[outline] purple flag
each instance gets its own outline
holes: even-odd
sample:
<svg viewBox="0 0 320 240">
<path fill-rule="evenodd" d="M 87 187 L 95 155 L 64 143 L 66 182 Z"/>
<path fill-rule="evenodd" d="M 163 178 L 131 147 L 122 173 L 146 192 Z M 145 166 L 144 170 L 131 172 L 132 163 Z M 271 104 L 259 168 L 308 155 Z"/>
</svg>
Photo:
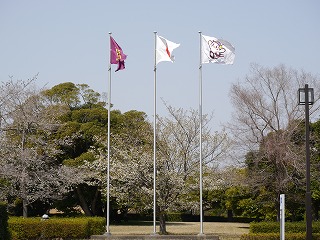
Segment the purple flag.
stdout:
<svg viewBox="0 0 320 240">
<path fill-rule="evenodd" d="M 118 64 L 118 67 L 116 71 L 125 69 L 125 65 L 124 60 L 126 59 L 127 55 L 124 54 L 121 48 L 114 39 L 110 36 L 110 63 L 113 64 Z"/>
</svg>

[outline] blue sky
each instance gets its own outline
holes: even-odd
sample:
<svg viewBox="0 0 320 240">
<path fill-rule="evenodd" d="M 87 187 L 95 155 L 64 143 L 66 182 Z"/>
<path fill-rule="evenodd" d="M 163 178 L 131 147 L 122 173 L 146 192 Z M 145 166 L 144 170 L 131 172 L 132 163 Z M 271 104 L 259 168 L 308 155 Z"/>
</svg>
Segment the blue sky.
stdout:
<svg viewBox="0 0 320 240">
<path fill-rule="evenodd" d="M 220 1 L 212 0 L 194 1 L 164 0 L 160 1 L 142 0 L 126 0 L 118 1 L 96 0 L 89 1 L 79 0 L 0 0 L 0 81 L 7 81 L 11 75 L 16 79 L 28 79 L 39 73 L 36 84 L 40 88 L 45 86 L 49 88 L 63 82 L 85 83 L 98 92 L 108 92 L 109 31 L 128 56 L 126 62 L 126 69 L 115 73 L 116 66 L 112 65 L 112 101 L 115 109 L 125 112 L 133 109 L 146 112 L 151 122 L 153 118 L 154 58 L 154 31 L 171 41 L 182 44 L 174 50 L 175 62 L 160 62 L 157 67 L 157 113 L 164 117 L 166 113 L 161 98 L 174 107 L 198 109 L 199 101 L 198 83 L 199 79 L 199 30 L 205 35 L 226 39 L 236 47 L 236 57 L 234 65 L 203 64 L 203 113 L 214 113 L 213 129 L 220 130 L 220 124 L 230 120 L 232 109 L 229 98 L 230 85 L 244 78 L 249 72 L 250 63 L 254 62 L 266 67 L 271 67 L 282 64 L 299 70 L 303 69 L 316 75 L 320 74 L 320 63 L 319 59 L 320 49 L 320 2 L 316 0 L 271 0 L 267 1 L 247 0 Z"/>
</svg>

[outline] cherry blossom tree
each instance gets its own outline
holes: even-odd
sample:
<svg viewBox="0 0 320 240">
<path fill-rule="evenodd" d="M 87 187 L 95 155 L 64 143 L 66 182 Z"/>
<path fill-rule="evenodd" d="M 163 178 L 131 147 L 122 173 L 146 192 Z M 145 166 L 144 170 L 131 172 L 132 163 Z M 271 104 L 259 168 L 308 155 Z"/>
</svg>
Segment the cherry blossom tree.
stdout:
<svg viewBox="0 0 320 240">
<path fill-rule="evenodd" d="M 7 194 L 12 197 L 16 197 L 22 199 L 23 205 L 23 216 L 28 217 L 27 206 L 38 200 L 47 201 L 61 197 L 64 191 L 67 191 L 69 186 L 65 185 L 66 181 L 64 180 L 68 173 L 67 168 L 62 167 L 56 160 L 56 156 L 59 152 L 56 142 L 50 139 L 50 135 L 56 128 L 58 124 L 57 119 L 59 112 L 49 111 L 44 103 L 39 90 L 37 90 L 33 84 L 37 76 L 27 81 L 14 81 L 12 78 L 7 82 L 0 86 L 1 118 L 1 124 L 0 177 L 8 182 L 7 187 Z"/>
</svg>

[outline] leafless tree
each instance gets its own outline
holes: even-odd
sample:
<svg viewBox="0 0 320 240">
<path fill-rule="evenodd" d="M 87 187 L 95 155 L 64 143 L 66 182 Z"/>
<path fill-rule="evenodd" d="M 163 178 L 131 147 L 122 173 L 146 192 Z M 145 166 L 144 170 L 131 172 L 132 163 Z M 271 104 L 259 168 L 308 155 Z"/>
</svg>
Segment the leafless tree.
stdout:
<svg viewBox="0 0 320 240">
<path fill-rule="evenodd" d="M 319 77 L 303 71 L 299 71 L 280 65 L 271 69 L 262 67 L 256 64 L 251 64 L 250 74 L 245 77 L 244 81 L 232 85 L 230 93 L 231 100 L 234 107 L 234 111 L 232 121 L 229 125 L 229 127 L 239 145 L 245 152 L 253 150 L 257 150 L 260 144 L 270 132 L 289 131 L 293 131 L 304 119 L 304 108 L 298 106 L 297 92 L 299 88 L 303 88 L 305 83 L 309 83 L 309 86 L 314 88 L 316 93 L 315 100 L 315 104 L 311 106 L 310 115 L 314 117 L 319 108 L 320 84 Z"/>
<path fill-rule="evenodd" d="M 245 77 L 243 81 L 232 85 L 230 93 L 231 98 L 234 108 L 234 113 L 229 128 L 230 132 L 232 133 L 240 154 L 243 153 L 247 154 L 247 164 L 251 168 L 249 180 L 252 185 L 257 186 L 269 186 L 271 189 L 279 194 L 287 191 L 289 187 L 301 185 L 305 174 L 303 148 L 294 142 L 294 137 L 300 130 L 304 120 L 304 108 L 298 106 L 298 88 L 303 88 L 307 83 L 316 90 L 315 103 L 310 110 L 311 116 L 315 116 L 319 111 L 320 83 L 319 77 L 281 65 L 271 68 L 262 67 L 256 64 L 252 64 L 250 74 Z M 278 196 L 274 196 L 272 200 L 277 201 Z"/>
</svg>

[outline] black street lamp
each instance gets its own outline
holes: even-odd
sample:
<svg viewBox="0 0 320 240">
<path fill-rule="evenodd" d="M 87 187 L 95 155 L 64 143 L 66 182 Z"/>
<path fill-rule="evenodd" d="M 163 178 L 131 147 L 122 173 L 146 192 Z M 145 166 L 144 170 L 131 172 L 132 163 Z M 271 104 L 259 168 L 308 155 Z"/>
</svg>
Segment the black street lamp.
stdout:
<svg viewBox="0 0 320 240">
<path fill-rule="evenodd" d="M 306 239 L 308 240 L 312 239 L 312 222 L 311 201 L 310 180 L 310 156 L 309 137 L 310 133 L 309 124 L 309 105 L 313 105 L 314 101 L 314 93 L 313 88 L 309 88 L 307 83 L 304 88 L 299 88 L 298 93 L 299 105 L 305 105 L 305 120 L 306 138 L 305 136 L 306 144 L 305 142 L 306 148 L 306 203 L 305 201 L 306 209 Z"/>
</svg>

